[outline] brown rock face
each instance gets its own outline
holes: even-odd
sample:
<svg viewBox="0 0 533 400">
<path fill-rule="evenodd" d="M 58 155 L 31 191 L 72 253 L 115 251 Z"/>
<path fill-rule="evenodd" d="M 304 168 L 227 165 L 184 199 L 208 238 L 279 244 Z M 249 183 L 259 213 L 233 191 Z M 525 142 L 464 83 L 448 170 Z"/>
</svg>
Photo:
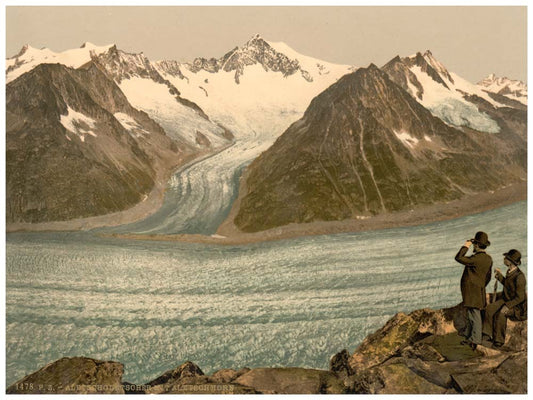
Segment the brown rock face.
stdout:
<svg viewBox="0 0 533 400">
<path fill-rule="evenodd" d="M 124 392 L 121 380 L 123 372 L 123 365 L 117 362 L 107 361 L 101 361 L 83 357 L 74 357 L 72 358 L 63 358 L 50 364 L 20 380 L 7 388 L 6 393 L 9 394 L 100 394 L 104 393 L 115 394 L 123 394 Z"/>
<path fill-rule="evenodd" d="M 115 83 L 110 79 L 92 62 L 77 71 L 59 64 L 42 64 L 8 84 L 6 88 L 6 214 L 7 222 L 31 222 L 58 221 L 104 214 L 125 209 L 139 202 L 149 193 L 158 177 L 183 161 L 191 152 L 189 148 L 168 138 L 162 128 L 145 114 L 133 108 Z M 127 124 L 120 120 L 126 118 Z"/>
<path fill-rule="evenodd" d="M 505 345 L 499 349 L 492 348 L 489 342 L 485 342 L 474 351 L 469 347 L 461 344 L 462 337 L 458 335 L 465 325 L 465 309 L 460 305 L 456 307 L 436 311 L 428 309 L 414 311 L 408 315 L 401 313 L 396 315 L 382 328 L 366 338 L 349 359 L 342 351 L 333 359 L 344 360 L 344 367 L 337 362 L 333 371 L 342 379 L 350 392 L 357 393 L 387 394 L 488 393 L 527 393 L 527 334 L 527 323 L 509 321 Z"/>
<path fill-rule="evenodd" d="M 240 205 L 233 223 L 242 231 L 255 232 L 293 223 L 340 220 L 358 218 L 461 198 L 467 193 L 489 191 L 526 177 L 525 165 L 515 144 L 509 145 L 508 140 L 519 141 L 524 145 L 526 140 L 451 128 L 434 116 L 376 66 L 372 65 L 344 76 L 312 101 L 303 118 L 291 125 L 273 145 L 250 165 L 243 176 L 245 192 L 239 194 Z"/>
</svg>

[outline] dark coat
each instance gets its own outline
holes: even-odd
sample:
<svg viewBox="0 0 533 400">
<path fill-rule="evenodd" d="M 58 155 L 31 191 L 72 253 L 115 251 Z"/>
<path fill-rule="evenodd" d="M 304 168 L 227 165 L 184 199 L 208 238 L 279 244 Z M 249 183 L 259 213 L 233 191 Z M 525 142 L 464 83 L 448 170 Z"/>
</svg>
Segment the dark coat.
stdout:
<svg viewBox="0 0 533 400">
<path fill-rule="evenodd" d="M 486 253 L 482 251 L 476 253 L 471 256 L 465 256 L 469 248 L 462 246 L 454 259 L 465 266 L 461 280 L 461 290 L 464 306 L 469 308 L 484 309 L 486 305 L 486 292 L 485 288 L 490 281 L 492 272 L 492 258 Z"/>
<path fill-rule="evenodd" d="M 518 267 L 512 272 L 504 277 L 504 276 L 498 273 L 496 277 L 504 286 L 501 298 L 505 301 L 505 304 L 509 309 L 512 315 L 511 318 L 519 320 L 523 320 L 527 319 L 527 308 L 526 285 L 526 278 L 522 271 Z"/>
</svg>

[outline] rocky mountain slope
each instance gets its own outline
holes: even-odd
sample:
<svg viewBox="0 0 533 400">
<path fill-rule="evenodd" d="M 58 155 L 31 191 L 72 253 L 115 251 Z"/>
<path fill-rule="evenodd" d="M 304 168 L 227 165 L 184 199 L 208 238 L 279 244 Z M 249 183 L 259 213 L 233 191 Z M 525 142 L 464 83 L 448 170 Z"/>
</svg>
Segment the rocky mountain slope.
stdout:
<svg viewBox="0 0 533 400">
<path fill-rule="evenodd" d="M 141 201 L 148 195 L 156 180 L 190 157 L 193 151 L 189 147 L 171 140 L 159 126 L 144 113 L 132 107 L 120 89 L 95 63 L 90 63 L 76 70 L 59 64 L 41 64 L 8 84 L 6 88 L 6 196 L 6 222 L 35 222 L 63 220 L 109 213 L 127 208 Z"/>
<path fill-rule="evenodd" d="M 509 322 L 505 346 L 498 349 L 491 348 L 491 344 L 486 341 L 475 350 L 460 344 L 461 338 L 458 334 L 466 326 L 465 309 L 461 305 L 443 310 L 422 309 L 408 314 L 398 313 L 380 329 L 366 338 L 352 355 L 345 349 L 330 359 L 330 371 L 291 367 L 279 368 L 257 368 L 223 369 L 206 376 L 196 364 L 188 361 L 144 384 L 133 384 L 122 380 L 124 367 L 121 363 L 110 361 L 101 361 L 83 357 L 63 358 L 52 363 L 10 385 L 5 392 L 9 394 L 85 394 L 89 393 L 204 394 L 398 394 L 521 394 L 527 393 L 527 322 Z"/>
<path fill-rule="evenodd" d="M 345 76 L 314 99 L 301 119 L 296 122 L 265 152 L 250 165 L 243 176 L 234 223 L 244 232 L 254 232 L 288 224 L 322 220 L 326 221 L 369 217 L 377 214 L 460 198 L 469 193 L 491 190 L 525 178 L 525 137 L 515 132 L 486 133 L 469 129 L 457 130 L 435 117 L 400 86 L 394 83 L 387 73 L 372 65 Z"/>
</svg>

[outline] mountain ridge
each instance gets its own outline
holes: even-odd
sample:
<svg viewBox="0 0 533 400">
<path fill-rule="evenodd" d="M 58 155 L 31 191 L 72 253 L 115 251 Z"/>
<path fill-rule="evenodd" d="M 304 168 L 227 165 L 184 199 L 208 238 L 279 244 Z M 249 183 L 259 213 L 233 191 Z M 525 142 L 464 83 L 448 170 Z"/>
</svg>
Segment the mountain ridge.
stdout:
<svg viewBox="0 0 533 400">
<path fill-rule="evenodd" d="M 521 179 L 505 166 L 505 157 L 495 157 L 488 152 L 479 152 L 481 141 L 492 146 L 502 139 L 486 134 L 483 138 L 450 127 L 434 116 L 399 86 L 390 79 L 388 74 L 372 64 L 345 76 L 313 100 L 300 120 L 292 124 L 275 143 L 249 166 L 246 175 L 246 193 L 239 193 L 240 206 L 234 221 L 238 228 L 245 232 L 254 232 L 292 223 L 364 217 L 434 202 L 458 199 L 466 193 L 493 189 L 503 184 L 506 179 Z M 475 178 L 488 173 L 492 176 L 489 182 Z"/>
</svg>

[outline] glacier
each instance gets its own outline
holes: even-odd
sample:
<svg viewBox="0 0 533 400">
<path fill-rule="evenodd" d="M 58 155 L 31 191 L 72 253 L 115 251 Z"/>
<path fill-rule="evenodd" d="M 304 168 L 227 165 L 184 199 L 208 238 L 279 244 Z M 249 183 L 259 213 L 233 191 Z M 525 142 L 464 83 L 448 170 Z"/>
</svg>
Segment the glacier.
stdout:
<svg viewBox="0 0 533 400">
<path fill-rule="evenodd" d="M 427 307 L 436 308 L 455 305 L 461 301 L 459 285 L 463 267 L 453 260 L 458 248 L 479 229 L 488 232 L 492 244 L 489 248 L 497 267 L 502 264 L 501 253 L 516 247 L 523 253 L 521 269 L 527 274 L 527 252 L 526 201 L 484 213 L 428 225 L 357 233 L 316 236 L 239 246 L 221 246 L 171 242 L 135 241 L 100 237 L 94 232 L 36 233 L 11 233 L 6 236 L 6 381 L 8 385 L 54 360 L 67 356 L 84 356 L 125 363 L 124 380 L 141 384 L 188 360 L 195 362 L 208 374 L 222 368 L 292 366 L 328 369 L 329 357 L 346 347 L 351 353 L 365 336 L 382 326 L 393 314 Z"/>
</svg>

